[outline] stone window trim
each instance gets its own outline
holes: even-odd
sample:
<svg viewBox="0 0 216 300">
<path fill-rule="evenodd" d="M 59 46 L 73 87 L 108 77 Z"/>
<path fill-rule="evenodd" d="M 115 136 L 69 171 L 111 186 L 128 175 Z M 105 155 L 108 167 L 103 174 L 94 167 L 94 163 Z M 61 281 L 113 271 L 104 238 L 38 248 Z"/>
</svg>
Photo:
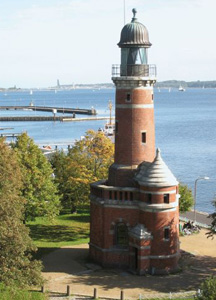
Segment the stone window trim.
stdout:
<svg viewBox="0 0 216 300">
<path fill-rule="evenodd" d="M 129 233 L 130 225 L 126 220 L 122 218 L 118 218 L 110 224 L 109 234 L 112 236 L 113 236 L 113 247 L 116 248 L 120 248 L 125 249 L 129 247 Z M 118 230 L 118 226 L 124 226 L 127 232 L 125 237 L 123 236 L 118 237 L 119 232 Z M 124 237 L 126 242 L 127 243 L 123 244 L 119 243 L 119 241 L 122 241 L 123 243 Z"/>
<path fill-rule="evenodd" d="M 113 235 L 115 233 L 115 229 L 117 225 L 118 224 L 122 223 L 125 224 L 125 227 L 126 225 L 129 231 L 130 225 L 127 221 L 128 220 L 126 220 L 122 218 L 119 218 L 115 220 L 116 221 L 111 222 L 110 227 L 110 233 L 111 231 Z"/>
<path fill-rule="evenodd" d="M 170 241 L 170 228 L 172 227 L 168 226 L 164 226 L 166 227 L 163 227 L 163 237 L 164 235 L 163 239 L 165 243 L 166 242 Z"/>
</svg>

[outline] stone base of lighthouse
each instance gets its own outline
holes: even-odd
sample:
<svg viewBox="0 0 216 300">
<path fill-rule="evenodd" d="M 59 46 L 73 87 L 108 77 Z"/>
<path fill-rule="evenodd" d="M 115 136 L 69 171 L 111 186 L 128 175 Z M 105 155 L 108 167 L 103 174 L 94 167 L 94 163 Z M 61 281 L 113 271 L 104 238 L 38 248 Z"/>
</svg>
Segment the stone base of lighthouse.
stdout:
<svg viewBox="0 0 216 300">
<path fill-rule="evenodd" d="M 179 251 L 178 228 L 178 197 L 176 194 L 176 187 L 156 189 L 154 192 L 157 200 L 165 194 L 169 194 L 170 203 L 146 203 L 149 201 L 145 197 L 148 193 L 148 189 L 144 190 L 140 188 L 108 186 L 104 180 L 91 185 L 91 224 L 90 233 L 90 258 L 104 267 L 111 267 L 124 268 L 136 274 L 143 275 L 147 273 L 154 274 L 166 274 L 178 271 L 178 262 L 180 255 Z M 165 235 L 166 230 L 169 230 L 169 235 Z"/>
</svg>

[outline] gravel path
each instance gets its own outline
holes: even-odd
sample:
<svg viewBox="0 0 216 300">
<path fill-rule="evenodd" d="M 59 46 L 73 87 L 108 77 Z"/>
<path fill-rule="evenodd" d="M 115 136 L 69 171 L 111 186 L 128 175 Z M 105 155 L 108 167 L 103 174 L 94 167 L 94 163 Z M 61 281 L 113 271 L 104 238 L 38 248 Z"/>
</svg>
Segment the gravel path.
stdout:
<svg viewBox="0 0 216 300">
<path fill-rule="evenodd" d="M 138 299 L 140 294 L 153 294 L 194 290 L 198 289 L 200 282 L 207 276 L 211 274 L 216 274 L 216 237 L 214 240 L 208 239 L 205 234 L 207 232 L 203 229 L 199 234 L 195 234 L 191 236 L 181 237 L 181 243 L 182 255 L 181 264 L 183 271 L 178 274 L 167 276 L 137 276 L 121 270 L 94 268 L 95 264 L 86 266 L 88 254 L 88 245 L 81 245 L 70 247 L 63 247 L 52 252 L 44 257 L 43 261 L 45 269 L 43 275 L 46 280 L 45 289 L 54 292 L 52 299 L 59 299 L 60 294 L 65 296 L 66 290 L 66 286 L 70 284 L 71 294 L 93 295 L 93 289 L 97 288 L 99 298 L 106 297 L 119 299 L 121 290 L 124 290 L 125 299 Z M 61 300 L 65 299 L 61 297 Z"/>
</svg>

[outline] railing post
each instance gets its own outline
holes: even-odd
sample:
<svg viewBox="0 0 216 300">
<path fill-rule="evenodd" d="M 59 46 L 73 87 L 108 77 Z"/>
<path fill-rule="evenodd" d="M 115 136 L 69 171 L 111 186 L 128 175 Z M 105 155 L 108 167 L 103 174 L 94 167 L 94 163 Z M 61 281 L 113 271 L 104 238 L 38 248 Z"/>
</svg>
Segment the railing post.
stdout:
<svg viewBox="0 0 216 300">
<path fill-rule="evenodd" d="M 94 288 L 94 292 L 93 299 L 97 299 L 97 288 Z"/>
<path fill-rule="evenodd" d="M 67 285 L 67 290 L 66 295 L 69 296 L 70 296 L 70 287 L 71 286 Z"/>
<path fill-rule="evenodd" d="M 120 298 L 120 300 L 124 300 L 124 291 L 121 291 Z"/>
<path fill-rule="evenodd" d="M 44 293 L 45 291 L 44 284 L 41 288 L 41 293 Z"/>
</svg>

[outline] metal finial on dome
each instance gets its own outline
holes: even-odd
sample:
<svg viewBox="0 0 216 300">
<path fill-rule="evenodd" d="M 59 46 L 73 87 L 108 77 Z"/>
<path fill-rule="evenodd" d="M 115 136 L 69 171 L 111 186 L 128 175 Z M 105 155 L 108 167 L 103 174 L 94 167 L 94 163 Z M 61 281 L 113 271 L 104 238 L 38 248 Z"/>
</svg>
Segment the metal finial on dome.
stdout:
<svg viewBox="0 0 216 300">
<path fill-rule="evenodd" d="M 132 22 L 136 20 L 136 16 L 137 12 L 136 8 L 134 8 L 132 9 L 133 15 Z"/>
<path fill-rule="evenodd" d="M 156 152 L 156 156 L 160 155 L 161 151 L 160 148 L 157 148 Z"/>
<path fill-rule="evenodd" d="M 132 9 L 133 15 L 134 19 L 136 16 L 137 11 L 136 8 L 134 8 Z"/>
</svg>

